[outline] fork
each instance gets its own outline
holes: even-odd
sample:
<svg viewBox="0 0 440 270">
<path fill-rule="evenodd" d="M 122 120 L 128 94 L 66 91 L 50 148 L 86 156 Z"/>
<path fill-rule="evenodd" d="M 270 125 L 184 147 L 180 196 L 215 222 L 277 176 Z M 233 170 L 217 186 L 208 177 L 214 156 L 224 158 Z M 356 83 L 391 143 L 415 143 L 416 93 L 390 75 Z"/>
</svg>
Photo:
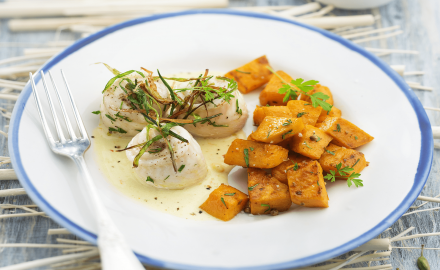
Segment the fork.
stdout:
<svg viewBox="0 0 440 270">
<path fill-rule="evenodd" d="M 53 135 L 49 129 L 36 88 L 32 73 L 30 73 L 30 79 L 36 104 L 40 118 L 49 146 L 54 153 L 71 158 L 77 166 L 85 185 L 87 192 L 83 195 L 87 196 L 92 206 L 92 210 L 95 217 L 98 229 L 98 238 L 97 242 L 100 252 L 103 269 L 110 270 L 116 270 L 127 269 L 132 270 L 145 269 L 130 249 L 125 239 L 112 220 L 100 199 L 84 159 L 84 154 L 88 149 L 90 145 L 90 140 L 72 96 L 71 92 L 64 74 L 61 69 L 61 74 L 65 84 L 72 109 L 81 135 L 77 137 L 73 129 L 64 105 L 50 71 L 49 76 L 61 108 L 70 139 L 66 138 L 61 128 L 60 122 L 54 107 L 49 91 L 43 71 L 41 71 L 41 77 L 48 101 L 59 140 L 54 139 Z"/>
</svg>

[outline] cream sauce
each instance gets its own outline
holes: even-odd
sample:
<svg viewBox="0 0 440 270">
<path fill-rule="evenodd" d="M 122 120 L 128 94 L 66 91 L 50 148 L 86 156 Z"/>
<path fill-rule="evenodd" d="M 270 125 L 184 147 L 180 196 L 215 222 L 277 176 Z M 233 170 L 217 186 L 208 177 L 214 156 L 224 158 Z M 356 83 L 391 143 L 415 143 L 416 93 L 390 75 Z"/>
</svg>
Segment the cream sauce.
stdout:
<svg viewBox="0 0 440 270">
<path fill-rule="evenodd" d="M 228 184 L 228 175 L 234 166 L 228 165 L 223 162 L 223 156 L 227 151 L 232 141 L 238 138 L 245 140 L 246 136 L 242 130 L 231 136 L 224 138 L 196 138 L 202 150 L 208 166 L 208 176 L 200 183 L 182 190 L 168 190 L 142 185 L 136 178 L 133 172 L 131 163 L 127 158 L 124 152 L 113 152 L 110 150 L 120 149 L 124 148 L 132 138 L 121 137 L 114 134 L 110 136 L 107 135 L 107 129 L 101 122 L 98 127 L 93 131 L 93 142 L 99 168 L 113 186 L 115 186 L 122 193 L 148 207 L 183 218 L 195 220 L 215 220 L 215 218 L 198 208 L 208 197 L 211 192 L 223 183 Z"/>
</svg>

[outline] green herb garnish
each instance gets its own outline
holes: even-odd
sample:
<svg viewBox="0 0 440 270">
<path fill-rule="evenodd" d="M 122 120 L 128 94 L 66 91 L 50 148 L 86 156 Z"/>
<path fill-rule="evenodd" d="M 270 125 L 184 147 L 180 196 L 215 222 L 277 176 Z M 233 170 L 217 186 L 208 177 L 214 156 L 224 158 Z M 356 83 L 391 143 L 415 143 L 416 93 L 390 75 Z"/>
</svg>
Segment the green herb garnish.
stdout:
<svg viewBox="0 0 440 270">
<path fill-rule="evenodd" d="M 128 132 L 123 129 L 119 127 L 117 129 L 110 127 L 109 128 L 109 133 L 114 132 L 122 133 L 123 134 Z"/>
<path fill-rule="evenodd" d="M 306 114 L 308 114 L 308 112 L 301 112 L 297 114 L 297 118 L 299 118 Z"/>
<path fill-rule="evenodd" d="M 116 121 L 116 120 L 108 114 L 105 114 L 106 117 L 111 120 L 112 124 L 114 124 L 112 123 Z"/>
<path fill-rule="evenodd" d="M 357 178 L 361 176 L 361 174 L 353 172 L 354 173 L 348 174 L 354 170 L 353 168 L 347 166 L 343 168 L 341 168 L 343 163 L 339 163 L 336 167 L 336 172 L 333 170 L 330 170 L 329 174 L 328 174 L 323 178 L 332 182 L 336 181 L 336 173 L 338 173 L 341 177 L 346 178 L 347 178 L 347 184 L 350 188 L 354 182 L 356 187 L 363 186 L 363 180 Z"/>
<path fill-rule="evenodd" d="M 268 209 L 263 212 L 265 213 L 271 209 L 269 204 L 261 204 L 262 207 L 268 207 Z"/>
<path fill-rule="evenodd" d="M 267 138 L 269 137 L 271 132 L 273 129 L 270 129 L 268 132 L 266 139 Z"/>
<path fill-rule="evenodd" d="M 359 159 L 358 158 L 354 165 L 351 166 L 352 169 L 356 164 L 357 166 L 357 163 L 361 160 Z"/>
<path fill-rule="evenodd" d="M 337 124 L 337 129 L 332 131 L 338 132 L 341 132 L 341 129 L 340 124 Z"/>
<path fill-rule="evenodd" d="M 223 195 L 228 196 L 233 196 L 237 193 L 226 193 Z"/>
<path fill-rule="evenodd" d="M 159 148 L 152 149 L 148 151 L 149 153 L 153 154 L 154 153 L 158 153 L 162 151 L 164 149 L 162 148 L 159 147 Z"/>
<path fill-rule="evenodd" d="M 251 72 L 242 71 L 237 69 L 235 71 L 246 74 L 251 74 Z"/>
<path fill-rule="evenodd" d="M 154 183 L 154 181 L 149 175 L 146 180 L 147 182 L 151 182 Z"/>
<path fill-rule="evenodd" d="M 249 147 L 250 150 L 253 151 L 254 151 L 254 148 L 253 147 Z"/>
<path fill-rule="evenodd" d="M 221 200 L 223 204 L 224 204 L 227 209 L 228 209 L 228 208 L 225 202 L 223 197 L 221 197 Z"/>
<path fill-rule="evenodd" d="M 308 145 L 307 142 L 304 141 L 303 144 L 304 145 L 310 149 L 314 149 Z"/>
<path fill-rule="evenodd" d="M 181 165 L 178 170 L 178 172 L 182 172 L 185 167 L 185 165 Z"/>
<path fill-rule="evenodd" d="M 238 99 L 236 99 L 236 113 L 242 115 L 242 109 L 239 108 Z"/>
<path fill-rule="evenodd" d="M 244 158 L 246 166 L 247 167 L 249 167 L 249 151 L 247 148 L 243 150 L 244 154 Z"/>
<path fill-rule="evenodd" d="M 286 135 L 291 134 L 293 130 L 290 130 L 288 131 L 282 135 L 282 139 L 284 140 Z"/>
<path fill-rule="evenodd" d="M 335 155 L 335 152 L 330 151 L 326 149 L 325 150 L 326 152 L 332 155 Z"/>
<path fill-rule="evenodd" d="M 355 136 L 355 140 L 358 140 L 358 138 L 359 137 Z"/>
<path fill-rule="evenodd" d="M 97 111 L 93 111 L 92 113 L 97 115 L 101 113 L 99 110 Z"/>
<path fill-rule="evenodd" d="M 131 122 L 133 121 L 128 118 L 128 117 L 120 115 L 120 112 L 119 112 L 115 114 L 115 116 L 129 122 Z"/>
<path fill-rule="evenodd" d="M 255 184 L 254 186 L 248 187 L 248 190 L 252 191 L 255 187 L 259 185 L 259 183 Z"/>
<path fill-rule="evenodd" d="M 286 122 L 283 123 L 282 126 L 287 126 L 291 124 L 292 124 L 292 123 L 291 119 L 287 119 Z"/>
</svg>

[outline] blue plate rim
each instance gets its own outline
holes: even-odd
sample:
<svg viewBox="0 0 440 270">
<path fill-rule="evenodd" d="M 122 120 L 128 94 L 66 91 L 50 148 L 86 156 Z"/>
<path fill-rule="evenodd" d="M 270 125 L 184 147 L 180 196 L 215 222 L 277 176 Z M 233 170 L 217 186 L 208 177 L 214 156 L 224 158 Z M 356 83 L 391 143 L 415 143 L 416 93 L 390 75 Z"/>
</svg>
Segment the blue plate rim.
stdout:
<svg viewBox="0 0 440 270">
<path fill-rule="evenodd" d="M 57 55 L 52 58 L 39 70 L 35 73 L 34 77 L 37 83 L 41 78 L 39 72 L 48 70 L 54 65 L 72 53 L 104 36 L 124 28 L 139 24 L 166 18 L 199 14 L 222 14 L 272 20 L 293 24 L 313 31 L 341 44 L 347 48 L 362 55 L 373 63 L 392 79 L 405 95 L 416 113 L 421 134 L 421 148 L 419 162 L 413 185 L 410 191 L 398 207 L 376 226 L 358 237 L 338 247 L 307 257 L 291 261 L 267 265 L 233 268 L 237 269 L 281 269 L 301 267 L 318 263 L 333 258 L 349 251 L 367 242 L 381 233 L 401 217 L 414 202 L 422 190 L 428 178 L 432 164 L 433 154 L 433 140 L 430 122 L 424 108 L 415 94 L 398 74 L 379 58 L 361 47 L 328 31 L 298 22 L 270 15 L 251 12 L 227 9 L 200 9 L 154 15 L 131 20 L 117 24 L 102 30 L 76 42 Z M 8 146 L 10 150 L 11 162 L 21 184 L 34 202 L 38 204 L 40 208 L 58 223 L 78 236 L 96 245 L 97 239 L 96 235 L 84 229 L 68 219 L 49 204 L 33 185 L 26 173 L 20 158 L 18 139 L 19 126 L 25 105 L 33 90 L 28 82 L 17 101 L 12 114 L 10 125 Z M 136 255 L 143 263 L 158 267 L 177 269 L 233 269 L 229 267 L 212 267 L 183 264 L 160 260 L 137 254 Z"/>
</svg>

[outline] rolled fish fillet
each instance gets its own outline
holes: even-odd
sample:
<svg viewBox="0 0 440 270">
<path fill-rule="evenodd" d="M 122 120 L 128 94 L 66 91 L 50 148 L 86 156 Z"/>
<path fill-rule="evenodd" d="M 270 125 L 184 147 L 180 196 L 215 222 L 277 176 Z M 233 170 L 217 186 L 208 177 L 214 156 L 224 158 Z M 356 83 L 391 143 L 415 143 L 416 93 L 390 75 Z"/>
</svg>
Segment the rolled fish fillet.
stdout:
<svg viewBox="0 0 440 270">
<path fill-rule="evenodd" d="M 212 103 L 208 103 L 204 106 L 200 107 L 193 113 L 203 118 L 222 113 L 221 115 L 211 119 L 211 121 L 203 124 L 199 123 L 195 125 L 185 125 L 184 127 L 194 136 L 215 138 L 226 137 L 235 133 L 242 129 L 245 124 L 248 117 L 248 110 L 242 94 L 237 90 L 231 93 L 234 97 L 228 102 L 221 99 L 215 99 Z M 212 85 L 226 89 L 228 88 L 228 81 L 212 78 L 209 82 L 214 84 Z M 189 116 L 188 119 L 194 119 L 194 116 Z M 196 103 L 194 107 L 199 106 Z"/>
<path fill-rule="evenodd" d="M 201 150 L 200 146 L 194 138 L 183 128 L 179 126 L 170 129 L 174 132 L 188 140 L 188 144 L 172 136 L 167 136 L 174 152 L 176 165 L 179 171 L 175 172 L 173 167 L 169 149 L 164 139 L 161 139 L 152 144 L 142 156 L 139 161 L 138 167 L 133 169 L 137 178 L 142 184 L 154 186 L 158 188 L 171 189 L 182 189 L 193 185 L 203 180 L 207 175 L 208 171 L 206 162 Z M 147 128 L 145 128 L 133 138 L 128 145 L 128 147 L 140 144 L 147 141 Z M 142 147 L 137 147 L 126 151 L 127 158 L 132 162 Z M 160 133 L 152 128 L 149 131 L 149 139 L 153 138 Z"/>
<path fill-rule="evenodd" d="M 102 121 L 105 126 L 117 130 L 115 132 L 122 136 L 133 136 L 140 132 L 147 124 L 143 115 L 139 112 L 132 109 L 131 104 L 127 97 L 127 93 L 120 87 L 126 87 L 128 82 L 124 79 L 129 79 L 133 82 L 138 82 L 138 84 L 145 81 L 145 78 L 136 72 L 134 72 L 124 77 L 117 79 L 110 88 L 105 91 L 103 95 L 103 99 L 100 108 Z M 154 82 L 157 88 L 157 91 L 161 97 L 166 98 L 170 97 L 169 91 L 161 80 L 155 80 Z M 158 109 L 162 110 L 164 106 L 161 104 L 154 103 L 153 107 L 157 110 Z M 175 82 L 170 80 L 169 84 L 173 86 Z"/>
</svg>

